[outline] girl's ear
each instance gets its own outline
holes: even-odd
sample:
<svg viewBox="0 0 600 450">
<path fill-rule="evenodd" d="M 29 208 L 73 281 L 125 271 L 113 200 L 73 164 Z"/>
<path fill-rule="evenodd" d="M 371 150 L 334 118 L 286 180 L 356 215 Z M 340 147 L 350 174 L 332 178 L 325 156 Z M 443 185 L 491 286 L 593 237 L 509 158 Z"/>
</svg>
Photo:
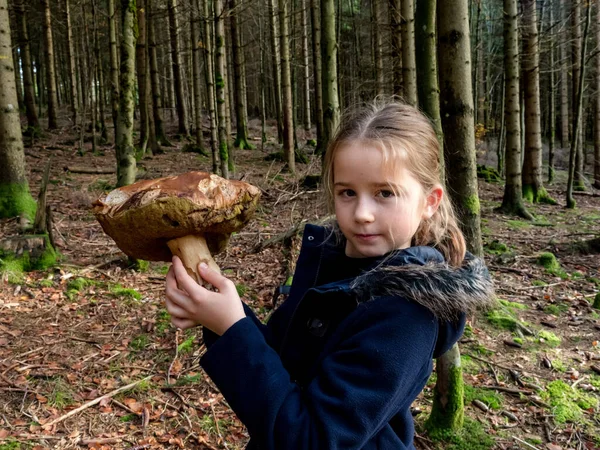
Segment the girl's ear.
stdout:
<svg viewBox="0 0 600 450">
<path fill-rule="evenodd" d="M 435 185 L 427 195 L 426 200 L 425 207 L 423 211 L 423 219 L 428 219 L 432 217 L 437 210 L 440 204 L 444 194 L 443 188 L 439 185 Z"/>
</svg>

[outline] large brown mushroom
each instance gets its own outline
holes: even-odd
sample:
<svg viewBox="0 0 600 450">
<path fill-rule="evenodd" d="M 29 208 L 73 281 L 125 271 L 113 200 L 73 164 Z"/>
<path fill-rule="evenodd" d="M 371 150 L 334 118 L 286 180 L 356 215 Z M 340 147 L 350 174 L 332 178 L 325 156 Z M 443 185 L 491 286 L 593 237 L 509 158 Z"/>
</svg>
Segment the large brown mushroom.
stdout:
<svg viewBox="0 0 600 450">
<path fill-rule="evenodd" d="M 218 271 L 218 266 L 211 255 L 222 251 L 227 245 L 230 235 L 243 227 L 254 213 L 260 196 L 259 189 L 245 182 L 224 179 L 216 175 L 202 172 L 189 172 L 182 175 L 142 181 L 116 189 L 102 196 L 93 203 L 93 211 L 105 232 L 113 238 L 119 248 L 130 257 L 154 261 L 170 261 L 173 255 L 179 256 L 190 275 L 200 282 L 197 272 L 198 263 L 204 262 L 210 267 Z"/>
</svg>

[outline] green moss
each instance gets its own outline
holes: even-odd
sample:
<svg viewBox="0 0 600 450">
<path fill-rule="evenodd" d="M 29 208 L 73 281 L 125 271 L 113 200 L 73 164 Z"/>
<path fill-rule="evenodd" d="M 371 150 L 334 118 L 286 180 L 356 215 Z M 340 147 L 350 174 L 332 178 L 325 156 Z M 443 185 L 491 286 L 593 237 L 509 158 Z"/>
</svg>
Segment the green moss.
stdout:
<svg viewBox="0 0 600 450">
<path fill-rule="evenodd" d="M 485 246 L 485 249 L 487 253 L 492 254 L 497 254 L 495 255 L 503 254 L 509 252 L 509 249 L 507 245 L 497 240 L 495 240 Z"/>
<path fill-rule="evenodd" d="M 463 426 L 460 430 L 454 431 L 429 431 L 429 436 L 434 440 L 442 443 L 442 447 L 446 450 L 487 450 L 492 448 L 495 443 L 490 434 L 480 422 L 465 417 Z"/>
<path fill-rule="evenodd" d="M 528 228 L 532 225 L 530 223 L 519 220 L 509 220 L 508 219 L 507 224 L 511 229 L 519 230 Z"/>
<path fill-rule="evenodd" d="M 144 334 L 140 334 L 140 335 L 135 336 L 129 344 L 129 348 L 134 351 L 141 351 L 145 349 L 149 344 L 149 339 L 148 335 Z"/>
<path fill-rule="evenodd" d="M 194 347 L 194 342 L 195 336 L 190 336 L 183 342 L 178 346 L 178 352 L 181 354 L 190 353 L 193 351 Z"/>
<path fill-rule="evenodd" d="M 148 271 L 150 267 L 150 265 L 149 261 L 134 258 L 130 258 L 129 261 L 131 265 L 130 267 L 134 270 L 141 273 L 144 273 Z"/>
<path fill-rule="evenodd" d="M 48 405 L 60 409 L 62 409 L 70 405 L 74 402 L 72 389 L 65 381 L 59 378 L 53 384 L 52 389 L 48 398 Z"/>
<path fill-rule="evenodd" d="M 104 179 L 99 178 L 93 182 L 88 186 L 88 191 L 92 192 L 95 191 L 104 191 L 108 192 L 114 190 L 116 186 L 112 183 Z"/>
<path fill-rule="evenodd" d="M 582 410 L 598 407 L 598 399 L 573 388 L 562 380 L 556 380 L 551 382 L 546 386 L 546 390 L 542 394 L 542 398 L 550 402 L 554 419 L 557 423 L 564 423 L 569 422 L 580 423 L 586 419 Z"/>
<path fill-rule="evenodd" d="M 478 400 L 482 402 L 492 409 L 497 410 L 501 408 L 505 400 L 503 395 L 493 390 L 477 388 L 469 385 L 465 383 L 464 390 L 464 396 L 465 404 L 470 403 L 474 400 Z"/>
<path fill-rule="evenodd" d="M 182 151 L 182 152 L 187 153 L 194 153 L 199 154 L 206 157 L 209 156 L 205 149 L 201 146 L 196 144 L 188 143 L 183 146 Z"/>
<path fill-rule="evenodd" d="M 67 290 L 81 291 L 85 288 L 89 286 L 94 284 L 95 283 L 91 280 L 86 279 L 86 278 L 79 277 L 69 281 L 67 285 Z"/>
<path fill-rule="evenodd" d="M 316 148 L 317 146 L 317 141 L 313 139 L 309 139 L 308 141 L 307 139 L 306 145 Z"/>
<path fill-rule="evenodd" d="M 513 341 L 518 344 L 523 345 L 523 338 L 517 336 L 513 336 Z"/>
<path fill-rule="evenodd" d="M 501 182 L 502 178 L 499 172 L 495 168 L 483 165 L 477 165 L 477 177 L 483 179 L 488 182 Z"/>
<path fill-rule="evenodd" d="M 139 416 L 136 414 L 130 413 L 132 414 L 127 414 L 119 418 L 119 421 L 122 422 L 126 423 L 127 422 L 132 422 L 137 420 Z"/>
<path fill-rule="evenodd" d="M 137 301 L 141 300 L 142 296 L 139 292 L 134 289 L 127 288 L 123 288 L 121 285 L 117 284 L 111 288 L 111 291 L 114 296 L 119 297 L 125 298 L 125 299 Z"/>
<path fill-rule="evenodd" d="M 215 82 L 216 88 L 222 89 L 225 87 L 225 83 L 222 75 L 218 73 L 217 73 L 215 77 Z"/>
<path fill-rule="evenodd" d="M 478 374 L 482 371 L 479 363 L 467 355 L 461 354 L 461 363 L 464 373 L 473 374 Z M 466 390 L 466 385 L 465 388 Z"/>
<path fill-rule="evenodd" d="M 517 319 L 511 315 L 507 312 L 498 310 L 491 310 L 486 315 L 488 322 L 497 328 L 504 329 L 511 331 L 515 331 L 518 327 L 517 323 Z"/>
<path fill-rule="evenodd" d="M 2 278 L 6 277 L 7 281 L 12 284 L 19 284 L 23 283 L 24 279 L 24 272 L 23 265 L 21 260 L 16 260 L 12 257 L 8 256 L 0 259 L 0 275 L 2 275 L 1 279 Z"/>
<path fill-rule="evenodd" d="M 541 330 L 538 334 L 538 341 L 541 343 L 546 343 L 548 346 L 553 347 L 557 347 L 561 344 L 561 339 L 553 333 L 549 331 L 543 330 Z"/>
<path fill-rule="evenodd" d="M 528 306 L 527 305 L 502 299 L 499 299 L 499 303 L 504 306 L 513 310 L 517 309 L 520 310 L 527 310 Z"/>
<path fill-rule="evenodd" d="M 228 146 L 226 141 L 219 143 L 219 153 L 220 159 L 223 163 L 227 163 L 228 161 Z"/>
<path fill-rule="evenodd" d="M 546 286 L 547 284 L 547 283 L 541 280 L 533 280 L 532 283 L 533 286 Z"/>
<path fill-rule="evenodd" d="M 247 137 L 247 136 L 238 134 L 234 143 L 234 147 L 243 150 L 251 150 L 255 149 L 255 146 L 250 143 Z"/>
<path fill-rule="evenodd" d="M 176 381 L 176 385 L 179 386 L 194 385 L 200 383 L 203 379 L 203 375 L 199 373 L 197 374 L 184 375 Z"/>
<path fill-rule="evenodd" d="M 246 285 L 239 283 L 241 284 L 236 284 L 236 288 L 237 292 L 240 297 L 244 297 L 246 294 L 248 289 Z"/>
<path fill-rule="evenodd" d="M 21 444 L 20 442 L 13 440 L 9 440 L 7 441 L 3 441 L 0 445 L 0 450 L 20 450 L 22 449 Z"/>
<path fill-rule="evenodd" d="M 442 400 L 436 389 L 434 395 L 432 409 L 431 413 L 426 423 L 426 427 L 431 435 L 437 435 L 452 431 L 456 431 L 461 429 L 464 421 L 464 384 L 461 366 L 454 366 L 449 369 L 449 374 L 448 387 L 449 395 L 442 405 Z"/>
<path fill-rule="evenodd" d="M 543 267 L 548 270 L 555 270 L 560 268 L 560 265 L 557 260 L 554 254 L 549 252 L 546 252 L 539 255 L 537 259 L 537 264 Z"/>
<path fill-rule="evenodd" d="M 558 316 L 567 309 L 566 305 L 560 304 L 562 305 L 558 305 L 552 304 L 551 305 L 547 305 L 544 309 L 545 313 L 553 315 Z"/>
<path fill-rule="evenodd" d="M 16 217 L 22 214 L 31 221 L 33 221 L 35 217 L 37 204 L 29 192 L 28 183 L 19 183 L 0 183 L 0 218 L 9 218 Z"/>
<path fill-rule="evenodd" d="M 466 211 L 470 214 L 474 216 L 476 216 L 480 214 L 480 203 L 478 195 L 473 195 L 464 199 L 463 205 Z"/>
</svg>

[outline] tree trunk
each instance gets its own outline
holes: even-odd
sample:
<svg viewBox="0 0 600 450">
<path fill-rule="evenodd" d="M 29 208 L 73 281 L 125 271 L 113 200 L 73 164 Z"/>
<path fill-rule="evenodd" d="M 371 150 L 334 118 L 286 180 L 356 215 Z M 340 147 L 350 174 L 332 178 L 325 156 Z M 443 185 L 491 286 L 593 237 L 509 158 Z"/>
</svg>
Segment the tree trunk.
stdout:
<svg viewBox="0 0 600 450">
<path fill-rule="evenodd" d="M 324 139 L 323 92 L 322 58 L 321 51 L 321 37 L 320 14 L 320 3 L 316 0 L 311 0 L 312 41 L 313 69 L 314 90 L 315 100 L 315 119 L 317 139 L 315 151 L 322 154 L 325 150 L 323 145 Z"/>
<path fill-rule="evenodd" d="M 450 192 L 456 206 L 459 219 L 470 251 L 475 254 L 481 254 L 480 213 L 477 185 L 476 160 L 473 120 L 473 101 L 471 75 L 469 29 L 467 0 L 454 1 L 442 0 L 438 3 L 438 21 L 439 43 L 438 52 L 442 125 L 445 139 L 444 153 L 447 166 L 446 172 L 448 183 L 453 188 Z"/>
<path fill-rule="evenodd" d="M 136 66 L 139 100 L 140 128 L 139 147 L 142 154 L 145 154 L 149 141 L 149 116 L 147 86 L 147 58 L 146 35 L 146 15 L 145 0 L 137 0 L 137 23 L 138 35 L 136 43 Z"/>
<path fill-rule="evenodd" d="M 308 132 L 311 128 L 311 118 L 310 85 L 309 49 L 308 40 L 308 21 L 307 0 L 301 0 L 301 4 L 302 42 L 303 73 L 304 93 L 304 129 Z"/>
<path fill-rule="evenodd" d="M 121 22 L 122 20 L 120 78 L 119 82 L 120 90 L 120 96 L 117 125 L 116 143 L 117 169 L 117 186 L 123 186 L 131 184 L 135 181 L 136 171 L 136 165 L 135 150 L 133 140 L 133 126 L 135 103 L 135 45 L 136 39 L 135 34 L 137 22 L 136 17 L 136 0 L 121 0 Z"/>
<path fill-rule="evenodd" d="M 56 82 L 54 58 L 54 48 L 52 32 L 52 22 L 50 4 L 50 0 L 42 0 L 44 8 L 45 17 L 44 24 L 44 32 L 46 76 L 48 103 L 48 129 L 52 130 L 58 128 L 57 119 L 57 108 L 58 104 Z"/>
<path fill-rule="evenodd" d="M 200 15 L 197 5 L 192 5 L 192 13 L 190 22 L 191 28 L 192 56 L 192 83 L 194 99 L 194 115 L 196 146 L 202 151 L 204 151 L 202 127 L 202 108 L 200 62 L 200 50 L 201 42 L 199 34 L 199 27 Z"/>
<path fill-rule="evenodd" d="M 153 12 L 153 0 L 146 0 L 147 14 L 146 14 L 148 37 L 148 43 L 150 70 L 150 76 L 152 96 L 152 119 L 154 123 L 156 138 L 159 143 L 166 146 L 172 146 L 167 138 L 164 129 L 161 108 L 163 107 L 159 77 L 158 66 L 155 31 L 155 26 L 156 16 Z"/>
<path fill-rule="evenodd" d="M 233 59 L 233 73 L 235 85 L 234 93 L 235 101 L 236 123 L 236 138 L 234 143 L 234 147 L 242 149 L 255 149 L 250 143 L 248 137 L 247 97 L 246 92 L 246 76 L 244 54 L 241 38 L 242 33 L 239 22 L 239 12 L 237 7 L 238 3 L 237 0 L 229 0 L 231 14 L 230 18 L 231 22 L 232 53 Z"/>
<path fill-rule="evenodd" d="M 573 193 L 576 177 L 575 178 L 576 167 L 577 140 L 581 138 L 580 133 L 581 118 L 582 112 L 583 82 L 585 78 L 585 72 L 586 66 L 585 61 L 585 57 L 587 45 L 587 39 L 591 17 L 591 5 L 588 5 L 586 17 L 586 21 L 582 44 L 580 52 L 579 66 L 581 69 L 579 82 L 575 89 L 574 112 L 574 126 L 571 140 L 566 197 L 566 204 L 567 208 L 575 208 L 576 203 L 573 197 Z"/>
<path fill-rule="evenodd" d="M 373 0 L 372 6 L 373 8 L 374 42 L 375 50 L 376 95 L 383 95 L 385 92 L 384 68 L 383 51 L 384 53 L 383 44 L 383 28 L 384 30 L 383 16 L 381 0 Z"/>
<path fill-rule="evenodd" d="M 105 86 L 103 72 L 102 62 L 100 52 L 100 47 L 97 27 L 96 0 L 92 0 L 92 21 L 94 45 L 94 58 L 95 62 L 93 66 L 95 70 L 94 76 L 96 77 L 92 87 L 97 94 L 95 96 L 92 124 L 93 131 L 95 132 L 99 122 L 100 130 L 100 134 L 102 142 L 107 142 L 107 132 L 105 120 L 104 108 L 105 104 L 104 99 Z M 96 108 L 98 108 L 99 121 L 97 120 L 96 112 Z M 94 145 L 94 151 L 95 153 L 95 137 L 93 141 Z"/>
<path fill-rule="evenodd" d="M 402 17 L 401 22 L 402 52 L 402 62 L 403 88 L 404 100 L 411 105 L 416 106 L 418 101 L 417 92 L 417 79 L 416 68 L 415 45 L 414 5 L 414 0 L 401 0 L 401 13 Z"/>
<path fill-rule="evenodd" d="M 568 31 L 568 27 L 565 26 L 564 34 L 561 38 L 560 51 L 560 66 L 561 86 L 560 90 L 561 102 L 561 107 L 560 111 L 561 117 L 561 148 L 567 148 L 569 144 L 569 129 L 570 125 L 569 114 L 569 104 L 568 65 L 568 52 L 567 48 L 569 44 Z M 562 24 L 566 24 L 568 19 L 568 12 L 565 0 L 560 0 L 560 7 L 562 20 Z"/>
<path fill-rule="evenodd" d="M 552 183 L 554 178 L 554 159 L 556 135 L 556 110 L 554 86 L 555 84 L 555 74 L 554 70 L 555 62 L 555 51 L 554 47 L 555 39 L 553 38 L 554 16 L 554 6 L 551 0 L 550 0 L 549 9 L 549 28 L 550 30 L 548 34 L 550 36 L 549 49 L 549 101 L 548 110 L 549 132 L 549 144 L 548 167 L 548 184 Z"/>
<path fill-rule="evenodd" d="M 219 146 L 218 129 L 215 94 L 215 72 L 213 54 L 213 33 L 211 25 L 211 16 L 209 13 L 208 0 L 196 0 L 200 9 L 199 1 L 202 1 L 205 30 L 204 36 L 205 40 L 205 76 L 208 100 L 207 101 L 209 113 L 211 137 L 210 141 L 212 153 L 212 170 L 214 174 L 218 173 L 219 167 Z"/>
<path fill-rule="evenodd" d="M 504 0 L 504 59 L 505 81 L 505 112 L 506 134 L 505 166 L 506 178 L 503 200 L 500 211 L 509 214 L 515 214 L 525 218 L 532 219 L 531 215 L 525 208 L 523 202 L 521 170 L 521 122 L 520 99 L 518 28 L 518 11 L 517 0 Z"/>
<path fill-rule="evenodd" d="M 444 174 L 443 141 L 444 141 L 441 123 L 437 64 L 436 43 L 436 12 L 437 0 L 417 0 L 417 8 L 415 28 L 416 32 L 416 42 L 418 42 L 418 56 L 416 59 L 416 67 L 420 77 L 418 88 L 418 102 L 421 108 L 430 119 L 433 125 L 440 144 L 440 149 L 442 153 L 440 156 L 442 175 Z"/>
<path fill-rule="evenodd" d="M 271 34 L 272 63 L 273 67 L 274 95 L 275 100 L 276 116 L 278 135 L 278 142 L 283 142 L 282 104 L 280 59 L 279 36 L 279 27 L 277 23 L 277 19 L 276 0 L 269 0 L 269 14 Z"/>
<path fill-rule="evenodd" d="M 26 176 L 25 159 L 20 122 L 16 90 L 15 75 L 11 54 L 12 50 L 8 5 L 6 0 L 0 0 L 0 55 L 4 55 L 0 60 L 0 218 L 15 217 L 21 215 L 31 221 L 35 216 L 36 203 L 30 194 Z"/>
<path fill-rule="evenodd" d="M 279 14 L 280 36 L 281 65 L 282 73 L 281 79 L 282 85 L 282 101 L 283 123 L 283 144 L 284 158 L 290 173 L 295 173 L 295 158 L 293 125 L 293 106 L 291 76 L 290 57 L 290 47 L 288 27 L 288 20 L 287 0 L 279 0 L 278 7 Z"/>
<path fill-rule="evenodd" d="M 596 86 L 595 101 L 595 124 L 594 147 L 594 186 L 596 189 L 600 189 L 600 54 L 597 54 L 595 59 L 596 65 L 595 81 Z M 597 4 L 596 13 L 596 45 L 600 47 L 600 8 Z"/>
<path fill-rule="evenodd" d="M 539 77 L 539 60 L 538 39 L 536 5 L 535 0 L 522 0 L 523 16 L 523 62 L 525 121 L 525 149 L 522 182 L 523 198 L 533 203 L 542 203 L 557 204 L 549 195 L 543 186 L 542 173 L 542 145 Z"/>
<path fill-rule="evenodd" d="M 215 74 L 216 96 L 218 120 L 219 160 L 220 158 L 221 176 L 226 179 L 229 179 L 228 158 L 229 154 L 228 149 L 228 139 L 226 127 L 226 96 L 225 88 L 226 78 L 225 73 L 226 57 L 224 43 L 225 34 L 224 19 L 224 7 L 223 0 L 214 0 L 215 30 L 215 44 L 216 66 Z"/>
<path fill-rule="evenodd" d="M 393 66 L 393 93 L 396 95 L 402 95 L 403 91 L 402 68 L 402 43 L 401 20 L 401 0 L 389 0 L 389 10 L 391 29 L 391 47 Z"/>
<path fill-rule="evenodd" d="M 116 19 L 115 0 L 108 0 L 108 6 L 109 37 L 110 57 L 110 80 L 111 104 L 114 132 L 114 141 L 116 146 L 117 140 L 117 120 L 119 108 L 119 67 L 117 51 L 117 40 Z"/>
<path fill-rule="evenodd" d="M 323 0 L 321 3 L 321 38 L 322 60 L 323 107 L 324 117 L 323 149 L 326 150 L 329 143 L 338 127 L 340 119 L 340 106 L 338 92 L 337 52 L 338 46 L 336 36 L 336 27 L 335 4 L 334 0 Z"/>
<path fill-rule="evenodd" d="M 24 100 L 28 125 L 32 129 L 39 129 L 39 123 L 35 103 L 34 84 L 30 46 L 28 33 L 27 18 L 27 14 L 25 8 L 24 0 L 17 0 L 15 3 L 15 10 L 17 26 L 17 33 L 22 64 L 24 91 Z"/>
<path fill-rule="evenodd" d="M 72 118 L 73 124 L 78 124 L 78 104 L 76 76 L 75 74 L 76 66 L 74 49 L 73 36 L 71 22 L 70 5 L 69 7 L 70 0 L 64 0 L 64 18 L 67 29 L 67 43 L 66 47 L 67 53 L 68 75 L 67 79 L 68 81 L 68 85 Z"/>
<path fill-rule="evenodd" d="M 184 136 L 189 135 L 188 124 L 187 111 L 183 86 L 179 36 L 178 37 L 179 27 L 177 13 L 177 0 L 168 0 L 168 11 L 169 21 L 170 41 L 172 60 L 173 80 L 176 97 L 176 101 L 178 120 L 178 133 Z"/>
<path fill-rule="evenodd" d="M 20 74 L 23 72 L 20 66 L 20 59 L 18 53 L 17 46 L 13 46 L 12 51 L 13 65 L 15 72 L 15 86 L 17 95 L 18 103 L 18 109 L 21 110 L 24 108 L 24 104 L 23 87 Z M 13 34 L 11 37 L 11 42 L 16 41 L 16 37 L 13 30 Z M 11 29 L 14 30 L 15 23 L 11 24 Z"/>
<path fill-rule="evenodd" d="M 571 23 L 572 31 L 572 73 L 572 85 L 573 99 L 575 99 L 579 83 L 579 78 L 583 69 L 580 61 L 580 57 L 582 45 L 581 28 L 581 0 L 573 0 L 572 5 Z M 583 178 L 583 166 L 584 164 L 583 149 L 585 142 L 585 137 L 582 132 L 583 124 L 581 123 L 578 128 L 580 134 L 577 138 L 576 142 L 575 165 L 574 172 L 573 189 L 579 191 L 585 190 L 585 186 Z M 576 129 L 575 117 L 571 128 Z M 578 107 L 573 103 L 573 112 Z"/>
</svg>

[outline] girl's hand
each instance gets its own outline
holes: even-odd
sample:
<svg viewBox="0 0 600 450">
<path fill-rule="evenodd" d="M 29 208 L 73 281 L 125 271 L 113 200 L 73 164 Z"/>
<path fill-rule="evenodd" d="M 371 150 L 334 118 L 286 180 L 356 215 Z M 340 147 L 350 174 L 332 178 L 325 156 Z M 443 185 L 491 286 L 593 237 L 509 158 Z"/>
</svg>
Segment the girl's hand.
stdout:
<svg viewBox="0 0 600 450">
<path fill-rule="evenodd" d="M 200 264 L 198 272 L 202 279 L 214 286 L 219 292 L 210 291 L 197 283 L 187 272 L 180 259 L 174 256 L 172 265 L 167 274 L 166 281 L 166 304 L 167 310 L 172 316 L 171 322 L 175 326 L 182 329 L 190 328 L 201 324 L 220 336 L 232 325 L 246 316 L 234 283 L 217 272 L 209 268 L 204 264 Z"/>
</svg>

